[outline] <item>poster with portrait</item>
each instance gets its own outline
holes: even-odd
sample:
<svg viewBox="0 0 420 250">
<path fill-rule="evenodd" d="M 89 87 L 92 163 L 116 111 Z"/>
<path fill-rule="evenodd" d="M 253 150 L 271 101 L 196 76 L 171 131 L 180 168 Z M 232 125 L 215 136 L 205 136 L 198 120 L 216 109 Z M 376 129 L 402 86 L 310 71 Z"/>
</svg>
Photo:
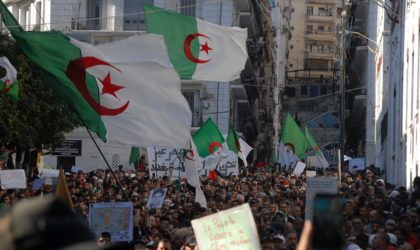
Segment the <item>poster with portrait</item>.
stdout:
<svg viewBox="0 0 420 250">
<path fill-rule="evenodd" d="M 146 208 L 151 209 L 161 208 L 166 196 L 167 188 L 163 188 L 161 189 L 155 189 L 150 192 L 147 204 Z"/>
</svg>

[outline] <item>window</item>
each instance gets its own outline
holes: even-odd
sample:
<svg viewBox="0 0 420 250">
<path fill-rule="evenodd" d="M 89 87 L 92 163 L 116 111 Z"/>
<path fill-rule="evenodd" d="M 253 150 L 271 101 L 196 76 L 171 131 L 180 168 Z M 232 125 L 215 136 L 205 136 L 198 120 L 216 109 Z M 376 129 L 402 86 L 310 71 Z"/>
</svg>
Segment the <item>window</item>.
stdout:
<svg viewBox="0 0 420 250">
<path fill-rule="evenodd" d="M 311 25 L 307 25 L 306 28 L 306 34 L 312 34 L 313 32 L 313 26 Z"/>
<path fill-rule="evenodd" d="M 329 65 L 329 61 L 320 59 L 305 59 L 304 65 L 304 69 L 307 70 L 311 69 L 312 70 L 327 70 Z"/>
<path fill-rule="evenodd" d="M 319 32 L 324 32 L 325 30 L 324 26 L 318 26 L 318 28 L 317 28 Z"/>
<path fill-rule="evenodd" d="M 301 96 L 307 96 L 308 94 L 308 86 L 306 85 L 302 85 L 301 88 Z"/>
<path fill-rule="evenodd" d="M 327 9 L 325 8 L 319 8 L 318 11 L 318 15 L 321 16 L 330 16 L 330 15 Z"/>
<path fill-rule="evenodd" d="M 102 0 L 87 0 L 87 16 L 88 20 L 86 22 L 86 26 L 88 30 L 96 30 L 101 29 L 101 19 L 100 19 L 102 15 Z"/>
<path fill-rule="evenodd" d="M 181 0 L 180 3 L 180 13 L 182 13 L 182 14 L 195 17 L 196 15 L 196 0 Z"/>
<path fill-rule="evenodd" d="M 123 29 L 129 31 L 144 31 L 145 29 L 145 18 L 143 5 L 146 4 L 153 5 L 155 1 L 151 0 L 125 0 L 124 3 L 124 18 Z"/>
<path fill-rule="evenodd" d="M 313 7 L 307 7 L 307 16 L 313 16 Z"/>
<path fill-rule="evenodd" d="M 343 8 L 337 8 L 337 17 L 341 17 L 342 9 Z"/>
<path fill-rule="evenodd" d="M 197 127 L 201 126 L 202 117 L 201 116 L 201 111 L 199 91 L 197 90 L 189 90 L 187 91 L 182 91 L 183 94 L 188 103 L 192 113 L 192 127 Z"/>
</svg>

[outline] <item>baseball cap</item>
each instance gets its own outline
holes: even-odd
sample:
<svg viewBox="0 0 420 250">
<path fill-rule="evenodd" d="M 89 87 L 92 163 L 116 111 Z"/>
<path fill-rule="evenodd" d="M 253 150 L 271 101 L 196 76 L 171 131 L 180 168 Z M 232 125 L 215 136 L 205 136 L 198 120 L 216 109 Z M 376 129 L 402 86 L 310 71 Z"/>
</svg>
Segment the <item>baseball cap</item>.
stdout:
<svg viewBox="0 0 420 250">
<path fill-rule="evenodd" d="M 274 239 L 278 239 L 283 241 L 284 243 L 285 241 L 285 237 L 283 235 L 277 234 L 272 238 Z"/>
</svg>

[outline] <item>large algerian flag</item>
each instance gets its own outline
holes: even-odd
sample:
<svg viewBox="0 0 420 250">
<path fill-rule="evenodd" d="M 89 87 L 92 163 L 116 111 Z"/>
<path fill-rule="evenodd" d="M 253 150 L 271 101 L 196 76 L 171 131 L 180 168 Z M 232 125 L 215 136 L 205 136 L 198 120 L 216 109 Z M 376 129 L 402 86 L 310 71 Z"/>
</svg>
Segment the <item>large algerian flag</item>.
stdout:
<svg viewBox="0 0 420 250">
<path fill-rule="evenodd" d="M 164 41 L 161 36 L 151 34 L 145 35 L 137 35 L 116 42 L 95 46 L 75 40 L 55 31 L 47 32 L 24 32 L 4 4 L 0 2 L 0 13 L 4 22 L 15 39 L 21 50 L 34 62 L 44 70 L 49 86 L 75 109 L 86 126 L 93 131 L 104 141 L 109 139 L 126 144 L 137 145 L 149 145 L 170 146 L 180 148 L 189 148 L 190 136 L 191 112 L 187 102 L 180 91 L 180 80 L 169 61 Z"/>
<path fill-rule="evenodd" d="M 236 27 L 226 27 L 217 25 L 203 20 L 154 7 L 155 6 L 144 5 L 146 18 L 147 32 L 151 33 L 162 34 L 165 38 L 168 49 L 170 59 L 178 72 L 182 79 L 186 79 L 216 81 L 227 82 L 239 78 L 241 72 L 244 68 L 247 58 L 248 58 L 246 45 L 247 35 L 247 30 Z"/>
<path fill-rule="evenodd" d="M 279 150 L 279 163 L 288 166 L 295 164 L 298 160 L 304 158 L 307 150 L 309 146 L 310 146 L 306 137 L 303 133 L 290 114 L 288 112 L 286 119 L 282 132 L 282 135 Z"/>
<path fill-rule="evenodd" d="M 0 80 L 0 93 L 5 93 L 13 98 L 17 100 L 19 100 L 19 95 L 18 97 L 19 89 L 19 84 L 17 80 L 17 72 L 13 65 L 10 62 L 7 57 L 0 57 L 0 67 L 4 68 L 6 73 Z"/>
<path fill-rule="evenodd" d="M 217 126 L 211 118 L 208 118 L 207 120 L 193 136 L 193 140 L 197 149 L 198 155 L 204 158 L 213 155 L 218 151 L 223 149 L 223 144 L 225 140 L 223 136 Z"/>
</svg>

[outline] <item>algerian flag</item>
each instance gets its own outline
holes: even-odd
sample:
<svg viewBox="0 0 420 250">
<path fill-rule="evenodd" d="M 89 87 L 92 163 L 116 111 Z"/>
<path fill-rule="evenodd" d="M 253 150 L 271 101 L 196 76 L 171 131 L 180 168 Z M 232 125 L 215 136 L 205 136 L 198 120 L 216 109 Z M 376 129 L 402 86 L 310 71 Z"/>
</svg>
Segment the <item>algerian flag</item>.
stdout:
<svg viewBox="0 0 420 250">
<path fill-rule="evenodd" d="M 140 149 L 138 147 L 134 147 L 134 145 L 131 149 L 129 160 L 129 162 L 130 166 L 132 163 L 135 167 L 136 166 L 139 164 L 140 156 Z"/>
<path fill-rule="evenodd" d="M 247 159 L 248 154 L 254 149 L 250 146 L 244 141 L 240 138 L 239 137 L 240 146 L 240 150 L 238 154 L 238 157 L 243 161 L 245 166 L 249 165 L 248 164 Z"/>
<path fill-rule="evenodd" d="M 6 72 L 5 76 L 4 77 L 0 79 L 0 93 L 5 93 L 12 97 L 16 100 L 19 100 L 18 94 L 19 92 L 19 84 L 17 80 L 17 72 L 13 65 L 10 62 L 7 57 L 0 57 L 0 67 L 4 68 Z"/>
<path fill-rule="evenodd" d="M 123 40 L 95 46 L 75 40 L 55 31 L 47 32 L 24 32 L 2 2 L 0 8 L 0 13 L 4 22 L 15 39 L 17 44 L 28 57 L 45 71 L 48 85 L 67 102 L 79 115 L 86 127 L 95 132 L 104 141 L 110 139 L 120 143 L 132 145 L 146 145 L 169 146 L 180 148 L 188 148 L 190 140 L 191 111 L 180 90 L 180 80 L 169 60 L 163 38 L 157 35 L 135 35 Z"/>
<path fill-rule="evenodd" d="M 203 207 L 207 208 L 207 204 L 206 199 L 202 190 L 201 191 L 201 186 L 198 173 L 198 170 L 201 169 L 201 165 L 200 158 L 198 154 L 196 146 L 193 140 L 191 140 L 191 145 L 190 149 L 186 155 L 184 157 L 184 165 L 188 183 L 196 189 L 195 200 L 195 202 L 197 202 Z"/>
<path fill-rule="evenodd" d="M 305 135 L 310 146 L 312 148 L 316 155 L 320 164 L 325 168 L 328 167 L 328 163 L 325 158 L 321 149 L 319 148 L 314 139 L 310 133 L 307 127 L 305 127 Z"/>
<path fill-rule="evenodd" d="M 304 158 L 307 148 L 308 150 L 309 145 L 308 141 L 303 133 L 290 114 L 288 112 L 286 119 L 282 132 L 282 135 L 279 150 L 279 163 L 283 164 L 287 166 L 293 165 L 295 163 L 300 159 Z"/>
<path fill-rule="evenodd" d="M 201 127 L 193 136 L 193 139 L 199 155 L 204 158 L 211 155 L 215 156 L 219 151 L 219 153 L 224 150 L 223 143 L 226 141 L 216 125 L 210 117 Z"/>
<path fill-rule="evenodd" d="M 165 38 L 166 46 L 167 44 L 170 59 L 181 78 L 186 79 L 227 82 L 239 78 L 241 72 L 244 68 L 247 58 L 248 58 L 246 45 L 247 35 L 247 30 L 236 27 L 226 27 L 217 25 L 203 20 L 154 7 L 155 6 L 144 5 L 146 18 L 147 32 L 150 33 L 162 34 Z"/>
<path fill-rule="evenodd" d="M 241 149 L 240 146 L 239 137 L 236 132 L 234 128 L 231 127 L 229 130 L 228 134 L 227 139 L 226 139 L 229 150 L 237 154 L 238 154 Z"/>
</svg>

